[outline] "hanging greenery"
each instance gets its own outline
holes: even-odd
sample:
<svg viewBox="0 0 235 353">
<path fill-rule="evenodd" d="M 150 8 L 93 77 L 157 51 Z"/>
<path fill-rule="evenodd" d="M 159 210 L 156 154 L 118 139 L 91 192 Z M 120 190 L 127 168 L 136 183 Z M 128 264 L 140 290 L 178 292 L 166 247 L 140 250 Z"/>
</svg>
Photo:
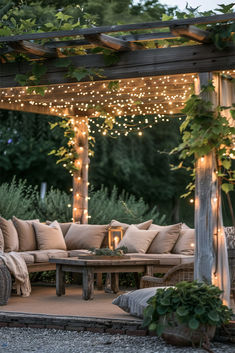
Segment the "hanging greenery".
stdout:
<svg viewBox="0 0 235 353">
<path fill-rule="evenodd" d="M 188 99 L 182 112 L 186 115 L 186 119 L 181 125 L 180 130 L 182 134 L 182 143 L 171 152 L 180 152 L 180 159 L 183 160 L 178 167 L 179 168 L 183 166 L 183 161 L 191 157 L 194 165 L 198 158 L 202 157 L 213 151 L 215 151 L 219 169 L 218 176 L 222 178 L 223 181 L 222 188 L 226 193 L 234 189 L 235 179 L 235 170 L 232 169 L 232 159 L 235 158 L 235 142 L 234 140 L 235 128 L 231 126 L 226 118 L 220 113 L 225 109 L 230 109 L 232 118 L 235 119 L 235 112 L 232 107 L 224 107 L 218 106 L 214 112 L 212 104 L 201 97 L 202 94 L 211 94 L 215 89 L 211 81 L 207 86 L 203 86 L 200 95 L 192 94 L 189 99 Z M 187 187 L 188 192 L 181 197 L 188 197 L 194 188 L 194 183 L 190 183 Z"/>
</svg>

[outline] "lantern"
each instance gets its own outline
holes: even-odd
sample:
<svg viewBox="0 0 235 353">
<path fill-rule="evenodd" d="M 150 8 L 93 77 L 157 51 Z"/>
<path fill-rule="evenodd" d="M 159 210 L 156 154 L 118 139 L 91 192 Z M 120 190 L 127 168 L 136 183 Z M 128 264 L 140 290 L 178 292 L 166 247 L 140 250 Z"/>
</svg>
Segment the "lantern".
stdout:
<svg viewBox="0 0 235 353">
<path fill-rule="evenodd" d="M 122 227 L 118 226 L 113 226 L 108 229 L 108 245 L 111 250 L 112 250 L 116 249 L 120 241 L 122 240 L 123 236 L 123 231 Z"/>
</svg>

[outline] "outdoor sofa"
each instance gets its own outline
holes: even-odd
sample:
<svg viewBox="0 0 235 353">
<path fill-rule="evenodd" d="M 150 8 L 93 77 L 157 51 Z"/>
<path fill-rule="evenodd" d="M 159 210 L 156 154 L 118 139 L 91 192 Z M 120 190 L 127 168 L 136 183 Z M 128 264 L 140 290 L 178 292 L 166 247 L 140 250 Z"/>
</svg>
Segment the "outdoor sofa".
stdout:
<svg viewBox="0 0 235 353">
<path fill-rule="evenodd" d="M 24 259 L 27 265 L 29 272 L 35 272 L 51 270 L 55 270 L 55 265 L 49 262 L 49 258 L 61 258 L 72 257 L 88 253 L 91 248 L 107 247 L 108 241 L 108 228 L 111 226 L 122 226 L 124 233 L 123 241 L 119 245 L 128 247 L 128 255 L 135 258 L 148 259 L 159 259 L 159 264 L 158 273 L 165 273 L 173 266 L 193 261 L 194 245 L 194 230 L 187 228 L 180 223 L 175 225 L 163 226 L 154 225 L 151 220 L 135 225 L 130 225 L 113 220 L 107 225 L 91 225 L 68 223 L 49 222 L 41 223 L 37 220 L 21 220 L 15 217 L 11 220 L 7 220 L 0 216 L 0 251 L 7 253 L 13 251 L 21 255 Z"/>
<path fill-rule="evenodd" d="M 130 225 L 113 220 L 107 225 L 94 225 L 70 223 L 58 223 L 57 221 L 42 223 L 37 220 L 21 220 L 15 217 L 11 220 L 7 220 L 0 216 L 0 253 L 16 252 L 25 260 L 29 273 L 42 271 L 55 270 L 55 264 L 49 262 L 49 258 L 58 258 L 77 257 L 80 255 L 89 253 L 89 249 L 94 248 L 107 247 L 108 243 L 108 227 L 122 227 L 124 234 L 123 238 L 119 245 L 128 247 L 128 254 L 131 258 L 146 259 L 155 259 L 160 260 L 156 270 L 157 273 L 166 273 L 174 266 L 191 263 L 194 261 L 194 253 L 195 231 L 181 223 L 165 226 L 154 225 L 151 220 L 135 225 Z M 229 249 L 235 249 L 235 242 L 234 227 L 226 227 L 226 232 L 227 244 Z"/>
</svg>

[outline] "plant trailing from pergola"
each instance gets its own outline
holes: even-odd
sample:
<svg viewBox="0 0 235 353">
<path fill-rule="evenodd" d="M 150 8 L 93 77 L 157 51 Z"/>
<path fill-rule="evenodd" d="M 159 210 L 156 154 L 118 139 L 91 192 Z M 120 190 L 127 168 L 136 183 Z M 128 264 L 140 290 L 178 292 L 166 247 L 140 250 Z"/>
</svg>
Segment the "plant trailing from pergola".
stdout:
<svg viewBox="0 0 235 353">
<path fill-rule="evenodd" d="M 191 99 L 207 101 L 203 114 L 208 111 L 210 123 L 222 119 L 223 112 L 214 115 L 210 112 L 220 106 L 232 107 L 234 97 L 232 80 L 235 75 L 235 47 L 233 43 L 235 13 L 229 13 L 222 15 L 126 25 L 80 28 L 40 33 L 26 33 L 0 37 L 1 48 L 0 55 L 2 63 L 0 67 L 0 108 L 59 116 L 63 119 L 59 124 L 66 129 L 68 140 L 68 146 L 56 152 L 73 176 L 73 220 L 86 223 L 88 219 L 88 169 L 89 161 L 88 148 L 89 130 L 99 117 L 104 120 L 98 127 L 101 133 L 106 134 L 109 130 L 118 136 L 120 125 L 127 134 L 136 124 L 136 120 L 143 121 L 146 125 L 151 125 L 150 118 L 165 115 L 173 117 L 177 114 L 182 114 L 182 110 L 194 84 L 197 99 L 194 95 Z M 191 135 L 185 133 L 182 147 L 190 148 L 188 153 L 195 153 L 196 165 L 195 216 L 196 239 L 195 262 L 195 277 L 200 280 L 211 282 L 214 255 L 213 240 L 218 239 L 222 225 L 220 198 L 220 192 L 216 167 L 214 146 L 203 150 L 202 155 L 192 148 L 189 141 L 195 130 L 195 120 L 185 121 L 191 124 Z M 173 47 L 159 48 L 157 42 L 165 39 L 173 42 Z M 231 149 L 224 160 L 232 158 L 233 138 L 224 144 Z M 202 86 L 208 86 L 212 79 L 214 90 L 201 90 Z M 228 108 L 225 115 L 231 124 L 231 115 Z M 190 112 L 188 100 L 185 110 L 186 115 Z M 158 48 L 148 49 L 150 41 Z M 184 38 L 183 45 L 179 45 L 182 37 Z M 123 33 L 117 37 L 112 34 Z M 124 119 L 124 123 L 120 123 L 120 119 Z M 230 137 L 233 130 L 229 130 Z"/>
</svg>

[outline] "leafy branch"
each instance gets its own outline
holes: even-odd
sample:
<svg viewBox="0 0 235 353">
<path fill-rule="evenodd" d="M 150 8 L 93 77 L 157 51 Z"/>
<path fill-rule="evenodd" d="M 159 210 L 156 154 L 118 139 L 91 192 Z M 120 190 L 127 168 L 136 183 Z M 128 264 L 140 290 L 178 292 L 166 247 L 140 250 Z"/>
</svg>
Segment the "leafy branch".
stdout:
<svg viewBox="0 0 235 353">
<path fill-rule="evenodd" d="M 46 67 L 41 63 L 33 62 L 32 65 L 32 71 L 29 72 L 25 74 L 17 74 L 15 78 L 15 79 L 20 85 L 25 86 L 36 86 L 40 83 L 41 79 L 46 72 Z M 27 92 L 30 93 L 34 93 L 32 92 L 42 95 L 44 95 L 47 88 L 48 87 L 44 87 L 40 86 L 41 87 L 27 87 Z"/>
<path fill-rule="evenodd" d="M 235 128 L 230 125 L 226 117 L 222 116 L 221 113 L 224 109 L 231 109 L 231 115 L 234 120 L 235 114 L 233 107 L 222 107 L 218 106 L 216 110 L 213 111 L 211 102 L 204 100 L 201 96 L 201 94 L 210 93 L 215 90 L 211 81 L 207 86 L 203 86 L 200 95 L 193 94 L 186 103 L 185 107 L 182 111 L 186 116 L 185 120 L 181 125 L 180 130 L 183 134 L 182 139 L 182 143 L 171 152 L 180 152 L 180 159 L 185 160 L 192 156 L 193 160 L 194 164 L 197 159 L 206 155 L 212 151 L 215 151 L 219 168 L 218 176 L 226 181 L 222 184 L 222 188 L 226 193 L 234 189 L 235 175 L 235 170 L 232 170 L 232 158 L 234 158 L 234 140 Z M 193 185 L 190 183 L 187 188 L 188 192 L 183 196 L 185 197 L 189 195 L 193 189 Z M 182 162 L 181 164 L 177 167 L 182 167 Z"/>
</svg>

